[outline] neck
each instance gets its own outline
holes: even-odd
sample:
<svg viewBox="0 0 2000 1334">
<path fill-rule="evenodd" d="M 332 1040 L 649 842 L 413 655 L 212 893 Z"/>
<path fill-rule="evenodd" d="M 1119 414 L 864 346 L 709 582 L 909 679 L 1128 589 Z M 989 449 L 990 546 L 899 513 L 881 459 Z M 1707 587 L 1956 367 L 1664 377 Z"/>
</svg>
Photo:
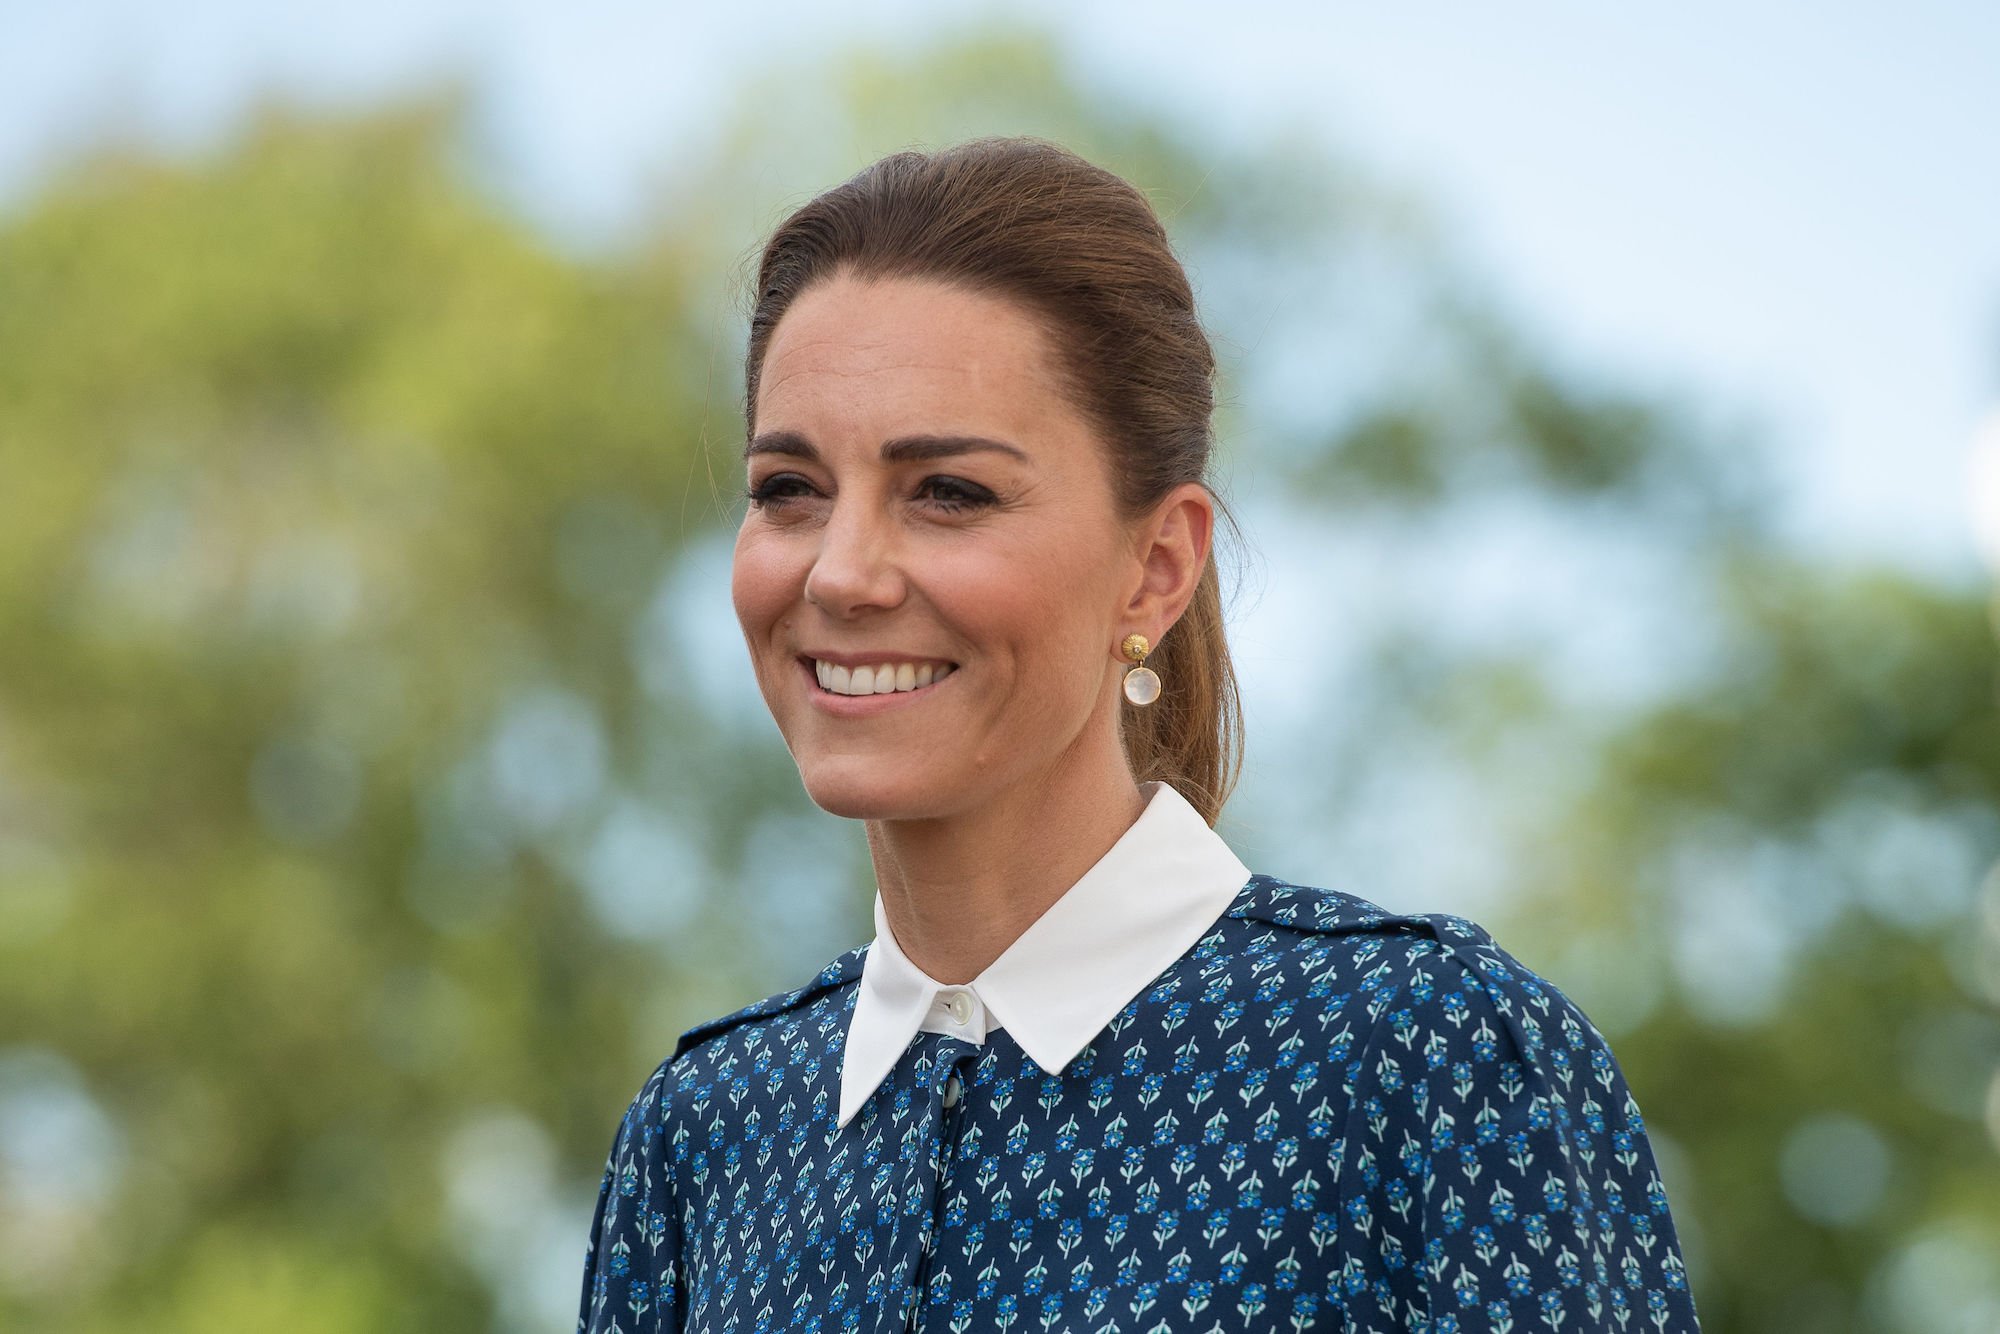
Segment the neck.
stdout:
<svg viewBox="0 0 2000 1334">
<path fill-rule="evenodd" d="M 1055 770 L 1038 773 L 972 808 L 946 816 L 917 820 L 871 820 L 865 825 L 884 910 L 898 946 L 915 965 L 939 983 L 969 983 L 1096 863 L 1134 823 L 1146 804 L 1121 749 L 1114 744 L 1108 755 L 1081 762 L 1072 754 Z"/>
</svg>

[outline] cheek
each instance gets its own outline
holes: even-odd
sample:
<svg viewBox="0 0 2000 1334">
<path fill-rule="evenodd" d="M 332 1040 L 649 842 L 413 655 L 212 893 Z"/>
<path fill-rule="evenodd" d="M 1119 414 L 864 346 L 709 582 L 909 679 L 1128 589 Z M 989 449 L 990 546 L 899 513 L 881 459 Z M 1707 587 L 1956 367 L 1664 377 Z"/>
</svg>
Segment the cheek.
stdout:
<svg viewBox="0 0 2000 1334">
<path fill-rule="evenodd" d="M 1039 679 L 1047 696 L 1063 692 L 1045 688 L 1072 678 L 1082 684 L 1091 664 L 1096 661 L 1109 594 L 1098 596 L 1101 571 L 1048 543 L 969 553 L 960 561 L 938 561 L 925 585 L 933 605 L 971 640 L 1012 659 L 1017 670 Z"/>
<path fill-rule="evenodd" d="M 760 648 L 760 638 L 796 599 L 796 582 L 780 547 L 747 530 L 740 532 L 733 552 L 731 572 L 732 601 L 741 626 L 753 649 Z"/>
</svg>

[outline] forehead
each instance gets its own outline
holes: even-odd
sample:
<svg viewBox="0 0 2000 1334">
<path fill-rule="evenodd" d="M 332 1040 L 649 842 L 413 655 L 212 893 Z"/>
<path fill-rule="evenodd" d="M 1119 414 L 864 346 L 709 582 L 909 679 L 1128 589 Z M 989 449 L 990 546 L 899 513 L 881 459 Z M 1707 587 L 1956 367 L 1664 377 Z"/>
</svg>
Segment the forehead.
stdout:
<svg viewBox="0 0 2000 1334">
<path fill-rule="evenodd" d="M 1027 308 L 1005 298 L 920 279 L 860 279 L 844 274 L 814 286 L 797 298 L 780 321 L 767 347 L 757 395 L 757 429 L 890 436 L 911 432 L 977 433 L 1007 439 L 1032 450 L 1037 441 L 1088 435 L 1065 395 L 1055 367 L 1053 342 Z"/>
</svg>

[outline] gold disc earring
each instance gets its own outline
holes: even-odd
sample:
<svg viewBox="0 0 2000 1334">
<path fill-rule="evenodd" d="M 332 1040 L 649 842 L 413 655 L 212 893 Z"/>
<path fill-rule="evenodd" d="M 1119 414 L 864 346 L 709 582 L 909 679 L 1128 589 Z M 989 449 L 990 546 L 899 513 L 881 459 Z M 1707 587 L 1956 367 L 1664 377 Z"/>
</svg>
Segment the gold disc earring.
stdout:
<svg viewBox="0 0 2000 1334">
<path fill-rule="evenodd" d="M 1141 706 L 1149 705 L 1159 698 L 1162 689 L 1160 679 L 1154 671 L 1144 666 L 1143 662 L 1150 650 L 1149 641 L 1142 635 L 1134 633 L 1124 639 L 1121 646 L 1124 656 L 1137 665 L 1128 670 L 1123 679 L 1123 691 L 1129 702 Z"/>
</svg>

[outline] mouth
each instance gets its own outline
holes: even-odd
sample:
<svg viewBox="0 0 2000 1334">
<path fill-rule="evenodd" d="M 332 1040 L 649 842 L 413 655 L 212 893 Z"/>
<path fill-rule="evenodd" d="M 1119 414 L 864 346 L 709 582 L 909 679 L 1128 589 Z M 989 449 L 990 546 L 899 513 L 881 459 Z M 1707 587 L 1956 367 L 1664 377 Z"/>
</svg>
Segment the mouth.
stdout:
<svg viewBox="0 0 2000 1334">
<path fill-rule="evenodd" d="M 847 664 L 801 655 L 798 660 L 809 674 L 822 694 L 854 698 L 869 696 L 913 694 L 927 689 L 946 679 L 957 670 L 957 664 L 943 660 L 896 660 Z"/>
</svg>

